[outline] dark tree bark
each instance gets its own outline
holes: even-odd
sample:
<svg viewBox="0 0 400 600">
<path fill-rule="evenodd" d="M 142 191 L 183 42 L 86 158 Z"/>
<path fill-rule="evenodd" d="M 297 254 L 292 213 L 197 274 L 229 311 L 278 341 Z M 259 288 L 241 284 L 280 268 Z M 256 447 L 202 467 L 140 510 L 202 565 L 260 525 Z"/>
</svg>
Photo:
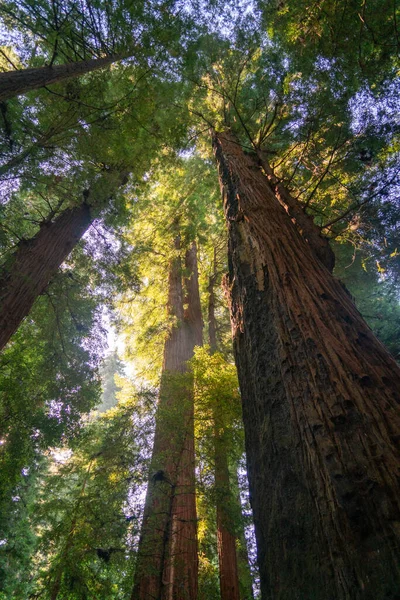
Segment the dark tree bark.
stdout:
<svg viewBox="0 0 400 600">
<path fill-rule="evenodd" d="M 43 224 L 36 235 L 31 239 L 20 242 L 16 251 L 7 262 L 0 269 L 0 350 L 4 347 L 23 320 L 29 313 L 37 297 L 44 291 L 50 280 L 89 227 L 93 219 L 90 206 L 84 202 L 78 206 L 64 211 L 55 220 Z"/>
<path fill-rule="evenodd" d="M 181 261 L 175 258 L 170 267 L 169 280 L 168 313 L 177 320 L 164 346 L 164 358 L 152 460 L 136 569 L 135 584 L 131 598 L 135 600 L 196 600 L 198 586 L 197 525 L 195 493 L 193 378 L 187 371 L 187 362 L 193 355 L 194 346 L 202 342 L 202 329 L 196 255 L 196 247 L 194 244 L 186 254 L 186 268 L 191 275 L 185 281 L 187 309 L 184 308 Z"/>
<path fill-rule="evenodd" d="M 124 55 L 109 55 L 102 58 L 96 58 L 85 61 L 81 61 L 58 65 L 24 69 L 17 71 L 9 71 L 0 73 L 0 102 L 25 93 L 54 83 L 58 83 L 63 80 L 76 77 L 102 68 L 112 63 L 122 59 Z"/>
<path fill-rule="evenodd" d="M 251 157 L 245 155 L 232 133 L 214 134 L 213 142 L 223 194 L 229 237 L 229 274 L 226 284 L 230 294 L 233 337 L 242 397 L 250 489 L 255 525 L 263 599 L 364 600 L 396 599 L 400 597 L 400 460 L 399 451 L 400 429 L 400 368 L 365 324 L 345 289 L 316 257 L 272 191 L 268 180 Z"/>
</svg>

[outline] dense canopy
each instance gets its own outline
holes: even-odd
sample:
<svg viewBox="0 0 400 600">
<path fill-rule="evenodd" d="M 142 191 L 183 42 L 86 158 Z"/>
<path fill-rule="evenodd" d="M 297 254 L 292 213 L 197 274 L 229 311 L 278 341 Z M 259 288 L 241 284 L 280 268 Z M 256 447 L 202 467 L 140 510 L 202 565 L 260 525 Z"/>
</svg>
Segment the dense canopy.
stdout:
<svg viewBox="0 0 400 600">
<path fill-rule="evenodd" d="M 400 334 L 399 71 L 400 8 L 388 0 L 312 1 L 201 0 L 5 0 L 0 7 L 0 600 L 253 600 L 394 600 L 400 597 L 400 367 Z"/>
</svg>

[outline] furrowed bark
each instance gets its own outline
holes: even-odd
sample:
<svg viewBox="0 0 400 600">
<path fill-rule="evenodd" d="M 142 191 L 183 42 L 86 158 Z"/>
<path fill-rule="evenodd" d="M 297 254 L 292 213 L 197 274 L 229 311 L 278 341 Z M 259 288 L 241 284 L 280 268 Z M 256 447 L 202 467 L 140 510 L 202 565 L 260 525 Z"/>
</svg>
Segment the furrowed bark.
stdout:
<svg viewBox="0 0 400 600">
<path fill-rule="evenodd" d="M 84 74 L 100 69 L 123 58 L 123 55 L 109 55 L 109 56 L 59 65 L 41 67 L 24 69 L 17 71 L 9 71 L 0 73 L 0 102 L 39 88 L 71 78 L 77 77 Z"/>
<path fill-rule="evenodd" d="M 315 224 L 312 216 L 307 214 L 298 200 L 292 196 L 287 188 L 279 182 L 272 169 L 265 155 L 261 150 L 257 152 L 259 164 L 262 168 L 270 183 L 272 190 L 279 201 L 293 221 L 301 234 L 308 243 L 313 253 L 326 267 L 332 273 L 335 263 L 335 256 L 333 251 L 330 246 L 329 241 L 321 232 L 321 228 Z"/>
<path fill-rule="evenodd" d="M 197 276 L 196 250 L 195 245 L 186 254 L 186 267 L 191 275 L 185 282 L 188 306 L 184 311 L 181 261 L 177 258 L 172 262 L 169 275 L 168 312 L 177 319 L 164 346 L 164 358 L 152 461 L 136 569 L 135 583 L 131 600 L 196 600 L 198 587 L 197 526 L 195 495 L 193 396 L 193 380 L 187 369 L 187 362 L 193 355 L 194 346 L 201 341 L 201 314 L 197 309 L 198 285 Z"/>
<path fill-rule="evenodd" d="M 400 597 L 400 412 L 400 368 L 368 328 L 343 287 L 315 256 L 272 191 L 265 176 L 243 152 L 232 134 L 225 132 L 212 136 L 218 166 L 229 236 L 229 273 L 227 284 L 230 293 L 233 336 L 242 397 L 250 489 L 254 517 L 263 599 L 279 600 L 293 598 L 319 600 L 386 600 Z"/>
<path fill-rule="evenodd" d="M 18 328 L 22 321 L 29 313 L 37 297 L 44 291 L 50 280 L 89 227 L 93 219 L 90 206 L 84 202 L 78 206 L 64 211 L 54 221 L 43 224 L 36 235 L 31 239 L 20 242 L 18 248 L 6 264 L 0 267 L 0 350 L 4 348 L 12 335 Z"/>
</svg>

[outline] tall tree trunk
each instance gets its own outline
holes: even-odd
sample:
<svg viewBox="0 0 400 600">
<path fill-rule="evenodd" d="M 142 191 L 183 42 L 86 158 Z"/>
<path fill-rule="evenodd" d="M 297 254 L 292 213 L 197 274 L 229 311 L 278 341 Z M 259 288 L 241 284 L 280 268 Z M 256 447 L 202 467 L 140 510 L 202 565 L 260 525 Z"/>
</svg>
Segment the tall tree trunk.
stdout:
<svg viewBox="0 0 400 600">
<path fill-rule="evenodd" d="M 219 575 L 221 600 L 240 600 L 235 528 L 232 519 L 232 494 L 231 490 L 227 448 L 223 414 L 223 408 L 217 405 L 213 410 L 214 432 L 214 448 L 216 503 L 217 529 L 217 543 L 219 566 Z M 212 354 L 217 351 L 217 339 L 216 335 L 217 327 L 215 313 L 215 293 L 214 288 L 216 281 L 216 253 L 214 249 L 214 259 L 213 274 L 209 277 L 208 294 L 208 327 L 210 350 Z"/>
<path fill-rule="evenodd" d="M 345 289 L 316 257 L 272 191 L 267 178 L 229 132 L 213 135 L 213 144 L 219 171 L 229 236 L 229 273 L 227 284 L 230 293 L 233 336 L 242 397 L 250 489 L 255 525 L 263 599 L 306 598 L 316 600 L 380 600 L 400 597 L 400 460 L 399 451 L 400 429 L 400 369 L 362 319 Z"/>
<path fill-rule="evenodd" d="M 124 55 L 109 55 L 104 57 L 58 65 L 24 69 L 17 71 L 9 71 L 0 73 L 0 102 L 25 93 L 54 83 L 58 83 L 63 80 L 76 77 L 102 68 L 112 63 L 122 59 Z"/>
<path fill-rule="evenodd" d="M 215 477 L 216 499 L 217 533 L 217 539 L 219 566 L 219 578 L 220 584 L 221 600 L 240 600 L 240 595 L 235 524 L 232 518 L 233 499 L 230 481 L 230 477 L 224 427 L 220 412 L 217 408 L 214 412 L 214 422 L 215 440 L 214 444 L 215 458 Z"/>
<path fill-rule="evenodd" d="M 135 584 L 131 598 L 135 600 L 195 600 L 197 596 L 197 573 L 198 569 L 195 488 L 193 399 L 193 383 L 191 375 L 187 371 L 187 362 L 193 355 L 194 346 L 201 342 L 202 323 L 201 318 L 196 256 L 196 248 L 194 244 L 186 254 L 186 268 L 192 275 L 185 280 L 188 308 L 184 310 L 181 261 L 177 258 L 171 263 L 169 279 L 168 313 L 176 319 L 176 324 L 172 329 L 164 347 L 164 359 L 152 460 L 136 569 Z"/>
<path fill-rule="evenodd" d="M 7 262 L 0 269 L 0 350 L 4 347 L 23 320 L 29 313 L 36 299 L 44 290 L 55 273 L 93 221 L 90 206 L 84 202 L 78 206 L 64 211 L 55 220 L 43 224 L 33 238 L 20 242 L 16 251 Z"/>
<path fill-rule="evenodd" d="M 335 255 L 329 244 L 329 239 L 322 235 L 320 227 L 315 224 L 312 216 L 307 214 L 303 205 L 297 199 L 292 196 L 287 188 L 279 182 L 268 162 L 264 152 L 258 150 L 257 154 L 259 163 L 268 179 L 275 195 L 290 217 L 291 217 L 302 236 L 306 240 L 315 256 L 332 272 L 335 264 Z"/>
<path fill-rule="evenodd" d="M 119 187 L 127 183 L 130 172 L 123 170 L 116 172 L 110 172 L 106 178 L 99 179 L 92 188 L 84 191 L 81 204 L 65 210 L 52 221 L 50 215 L 46 222 L 42 223 L 36 235 L 30 239 L 21 241 L 17 249 L 4 264 L 0 266 L 0 352 L 24 319 L 29 313 L 36 299 L 46 288 L 50 280 L 67 257 L 80 240 L 106 202 Z"/>
</svg>

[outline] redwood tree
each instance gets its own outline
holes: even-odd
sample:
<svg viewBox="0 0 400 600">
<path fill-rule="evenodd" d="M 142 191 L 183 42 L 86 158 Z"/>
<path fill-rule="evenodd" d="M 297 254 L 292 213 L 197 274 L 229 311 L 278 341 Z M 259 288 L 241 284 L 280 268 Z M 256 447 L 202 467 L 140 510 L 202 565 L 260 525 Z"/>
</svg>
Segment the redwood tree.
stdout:
<svg viewBox="0 0 400 600">
<path fill-rule="evenodd" d="M 213 145 L 218 167 L 229 237 L 229 274 L 225 282 L 230 298 L 234 346 L 242 397 L 250 489 L 254 516 L 263 599 L 302 598 L 348 600 L 377 600 L 400 597 L 399 543 L 400 531 L 399 449 L 400 429 L 399 401 L 400 369 L 362 319 L 346 290 L 317 257 L 281 204 L 274 188 L 254 157 L 244 154 L 239 142 L 229 131 L 213 134 Z"/>
<path fill-rule="evenodd" d="M 36 89 L 71 78 L 79 76 L 102 68 L 124 57 L 120 55 L 108 55 L 101 58 L 95 58 L 84 61 L 79 61 L 60 65 L 48 66 L 11 71 L 0 73 L 0 102 Z"/>
<path fill-rule="evenodd" d="M 187 371 L 187 362 L 192 356 L 195 345 L 202 345 L 202 323 L 198 285 L 196 247 L 194 243 L 186 253 L 185 264 L 188 273 L 183 286 L 181 261 L 179 257 L 173 257 L 170 266 L 168 288 L 168 314 L 175 320 L 165 344 L 156 428 L 144 516 L 138 554 L 135 583 L 131 600 L 147 600 L 151 598 L 181 600 L 197 598 L 197 571 L 198 567 L 196 521 L 193 400 L 193 388 L 192 377 Z M 179 241 L 178 237 L 175 243 L 178 251 Z"/>
<path fill-rule="evenodd" d="M 232 495 L 230 480 L 227 445 L 223 411 L 223 407 L 216 405 L 213 412 L 214 428 L 214 448 L 217 528 L 217 538 L 221 600 L 240 600 L 239 585 L 238 559 L 236 548 L 236 537 L 229 508 L 232 503 Z M 215 295 L 214 286 L 216 282 L 216 253 L 214 249 L 214 273 L 209 277 L 208 294 L 208 325 L 210 352 L 214 353 L 217 349 L 217 340 L 216 336 L 217 328 L 215 313 Z"/>
<path fill-rule="evenodd" d="M 0 268 L 0 351 L 5 346 L 22 321 L 29 313 L 36 299 L 44 291 L 50 280 L 90 226 L 103 204 L 101 197 L 92 197 L 96 194 L 91 189 L 83 191 L 81 203 L 74 207 L 66 209 L 53 220 L 51 215 L 41 225 L 39 231 L 32 238 L 20 241 L 16 250 Z M 116 187 L 127 183 L 128 175 L 127 171 L 122 171 L 117 177 Z"/>
</svg>

